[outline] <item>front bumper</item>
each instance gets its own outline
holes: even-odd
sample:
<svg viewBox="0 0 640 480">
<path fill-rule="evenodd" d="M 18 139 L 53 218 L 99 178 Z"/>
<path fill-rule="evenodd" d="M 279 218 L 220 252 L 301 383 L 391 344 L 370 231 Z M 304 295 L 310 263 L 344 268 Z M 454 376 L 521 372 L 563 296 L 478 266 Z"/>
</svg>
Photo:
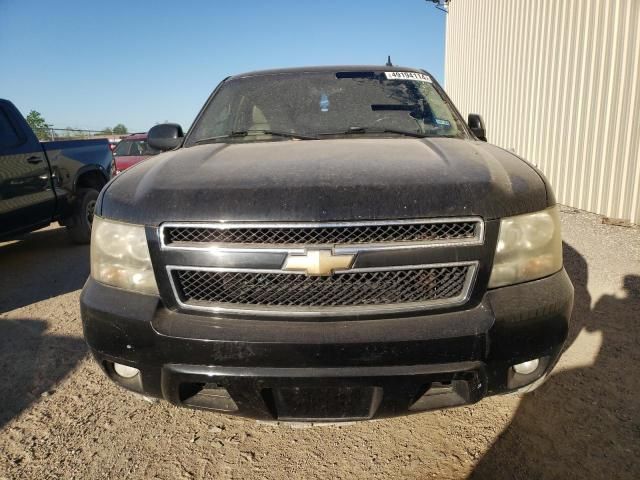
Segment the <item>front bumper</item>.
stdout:
<svg viewBox="0 0 640 480">
<path fill-rule="evenodd" d="M 573 300 L 573 287 L 563 270 L 545 279 L 488 291 L 476 306 L 466 310 L 398 318 L 367 320 L 314 321 L 301 319 L 265 320 L 217 318 L 173 312 L 165 308 L 158 297 L 137 294 L 106 286 L 89 279 L 80 298 L 85 337 L 96 359 L 108 376 L 123 387 L 146 395 L 163 398 L 177 405 L 214 410 L 266 420 L 329 421 L 371 419 L 473 403 L 486 396 L 517 390 L 536 381 L 548 373 L 559 357 L 567 332 Z M 542 359 L 536 371 L 526 376 L 514 373 L 512 365 L 536 358 Z M 139 368 L 140 374 L 128 380 L 114 373 L 113 362 Z"/>
</svg>

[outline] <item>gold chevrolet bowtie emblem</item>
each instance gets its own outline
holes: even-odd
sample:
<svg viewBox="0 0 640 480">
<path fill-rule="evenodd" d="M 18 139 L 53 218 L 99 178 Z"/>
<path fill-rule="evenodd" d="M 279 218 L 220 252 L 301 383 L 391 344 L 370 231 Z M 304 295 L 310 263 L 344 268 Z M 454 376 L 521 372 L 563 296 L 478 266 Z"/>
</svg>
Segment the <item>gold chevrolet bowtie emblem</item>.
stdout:
<svg viewBox="0 0 640 480">
<path fill-rule="evenodd" d="M 311 250 L 302 255 L 289 254 L 286 259 L 282 269 L 289 271 L 304 271 L 307 275 L 324 276 L 329 276 L 336 270 L 348 269 L 352 263 L 355 255 L 335 255 L 329 250 Z"/>
</svg>

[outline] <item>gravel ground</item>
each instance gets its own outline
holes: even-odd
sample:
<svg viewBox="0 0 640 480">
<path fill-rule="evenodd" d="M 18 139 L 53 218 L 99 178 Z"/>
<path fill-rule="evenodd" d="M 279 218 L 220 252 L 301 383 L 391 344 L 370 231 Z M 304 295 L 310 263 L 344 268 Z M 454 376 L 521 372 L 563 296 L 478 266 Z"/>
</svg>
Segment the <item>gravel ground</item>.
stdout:
<svg viewBox="0 0 640 480">
<path fill-rule="evenodd" d="M 0 478 L 147 478 L 170 479 L 213 478 L 482 478 L 547 479 L 640 478 L 640 326 L 640 229 L 602 225 L 600 217 L 563 208 L 566 267 L 576 287 L 576 304 L 568 348 L 548 382 L 536 392 L 522 397 L 510 396 L 487 398 L 474 406 L 389 420 L 345 425 L 298 428 L 268 424 L 204 412 L 177 408 L 165 402 L 148 404 L 110 383 L 89 357 L 83 340 L 79 310 L 79 291 L 88 274 L 88 248 L 69 245 L 63 229 L 51 228 L 32 233 L 20 241 L 0 244 Z"/>
</svg>

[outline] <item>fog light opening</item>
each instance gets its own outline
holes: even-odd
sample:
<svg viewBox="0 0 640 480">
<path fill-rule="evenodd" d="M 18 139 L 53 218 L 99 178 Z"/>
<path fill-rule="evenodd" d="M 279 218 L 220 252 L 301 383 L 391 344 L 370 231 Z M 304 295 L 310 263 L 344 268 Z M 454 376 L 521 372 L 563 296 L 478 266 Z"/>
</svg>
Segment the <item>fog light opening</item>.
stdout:
<svg viewBox="0 0 640 480">
<path fill-rule="evenodd" d="M 114 370 L 120 377 L 128 379 L 133 378 L 140 373 L 139 369 L 125 365 L 113 362 L 113 366 Z"/>
<path fill-rule="evenodd" d="M 540 361 L 538 358 L 531 360 L 518 364 L 517 364 L 512 367 L 515 373 L 523 375 L 528 375 L 533 373 L 537 370 L 540 363 Z"/>
</svg>

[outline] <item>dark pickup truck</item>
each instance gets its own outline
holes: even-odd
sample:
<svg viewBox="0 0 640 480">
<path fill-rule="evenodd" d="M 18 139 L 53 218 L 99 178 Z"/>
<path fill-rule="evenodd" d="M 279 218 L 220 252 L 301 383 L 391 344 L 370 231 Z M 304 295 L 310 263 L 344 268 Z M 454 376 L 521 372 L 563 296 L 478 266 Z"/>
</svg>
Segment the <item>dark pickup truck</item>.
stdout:
<svg viewBox="0 0 640 480">
<path fill-rule="evenodd" d="M 85 337 L 97 361 L 111 379 L 129 390 L 182 405 L 269 420 L 322 422 L 379 418 L 473 403 L 486 396 L 535 388 L 544 381 L 562 352 L 573 302 L 573 288 L 563 266 L 559 217 L 554 195 L 542 173 L 516 155 L 486 143 L 482 118 L 471 114 L 466 125 L 438 83 L 425 71 L 407 68 L 366 66 L 308 68 L 255 72 L 229 77 L 217 87 L 185 136 L 177 124 L 157 125 L 149 133 L 150 146 L 167 151 L 126 171 L 105 187 L 96 205 L 91 251 L 91 275 L 80 296 Z"/>
<path fill-rule="evenodd" d="M 110 179 L 113 167 L 113 158 L 107 140 L 87 140 L 40 142 L 16 107 L 9 101 L 0 99 L 0 239 L 8 238 L 44 227 L 55 221 L 66 226 L 72 240 L 79 243 L 89 243 L 94 208 L 100 190 Z"/>
</svg>

